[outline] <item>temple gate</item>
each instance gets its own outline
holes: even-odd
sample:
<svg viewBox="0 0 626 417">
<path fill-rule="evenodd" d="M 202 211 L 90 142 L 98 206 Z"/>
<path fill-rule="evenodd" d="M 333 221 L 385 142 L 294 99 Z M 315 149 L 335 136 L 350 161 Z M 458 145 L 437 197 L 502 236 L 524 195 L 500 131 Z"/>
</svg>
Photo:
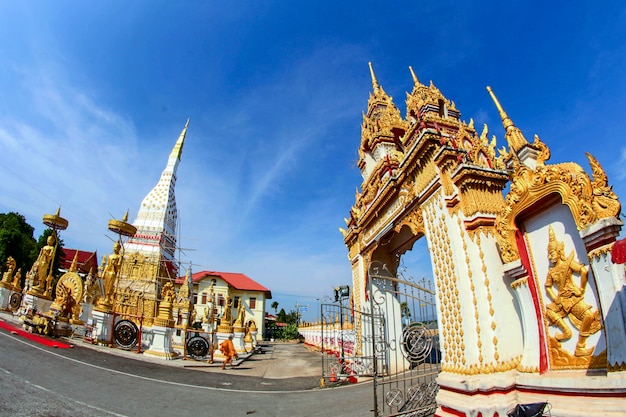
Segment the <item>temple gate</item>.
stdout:
<svg viewBox="0 0 626 417">
<path fill-rule="evenodd" d="M 508 147 L 496 152 L 495 136 L 490 141 L 486 124 L 479 135 L 472 121 L 460 121 L 460 111 L 431 82 L 429 86 L 421 84 L 411 69 L 415 87 L 406 99 L 407 115 L 405 119 L 379 84 L 370 65 L 373 88 L 363 120 L 358 164 L 364 180 L 342 231 L 352 265 L 353 283 L 352 309 L 370 313 L 354 323 L 355 350 L 367 357 L 371 339 L 380 341 L 370 356 L 386 359 L 373 361 L 376 415 L 420 415 L 412 403 L 417 391 L 423 391 L 428 381 L 421 377 L 414 384 L 411 351 L 419 352 L 437 338 L 441 354 L 436 411 L 437 416 L 503 416 L 518 403 L 549 401 L 556 416 L 579 415 L 583 407 L 588 415 L 618 415 L 626 405 L 626 334 L 624 323 L 626 308 L 624 267 L 611 262 L 611 250 L 621 228 L 620 205 L 599 163 L 588 153 L 593 175 L 589 177 L 577 163 L 547 165 L 550 149 L 536 136 L 530 144 L 504 111 L 492 91 L 488 88 L 501 117 Z M 419 320 L 405 320 L 403 302 L 412 283 L 397 277 L 400 259 L 421 237 L 426 239 L 434 277 L 437 330 Z M 510 188 L 505 198 L 502 194 L 508 183 Z"/>
</svg>

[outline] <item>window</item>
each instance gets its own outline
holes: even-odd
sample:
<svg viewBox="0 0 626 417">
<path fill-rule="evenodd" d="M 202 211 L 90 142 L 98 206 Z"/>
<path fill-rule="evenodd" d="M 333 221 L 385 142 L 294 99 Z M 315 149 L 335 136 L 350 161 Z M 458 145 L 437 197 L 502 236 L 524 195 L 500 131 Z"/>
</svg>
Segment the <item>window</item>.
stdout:
<svg viewBox="0 0 626 417">
<path fill-rule="evenodd" d="M 193 303 L 194 305 L 197 304 L 198 298 L 197 299 L 197 294 L 194 294 L 193 299 Z"/>
<path fill-rule="evenodd" d="M 202 295 L 202 304 L 206 304 L 207 302 L 207 293 L 203 292 Z"/>
<path fill-rule="evenodd" d="M 443 118 L 447 118 L 447 116 L 448 116 L 446 103 L 441 99 L 438 100 L 439 110 L 439 116 Z"/>
<path fill-rule="evenodd" d="M 218 305 L 223 307 L 224 305 L 225 307 L 225 300 L 222 294 L 219 294 L 218 297 Z"/>
<path fill-rule="evenodd" d="M 239 307 L 239 303 L 240 297 L 234 297 L 233 308 L 237 308 Z"/>
<path fill-rule="evenodd" d="M 251 297 L 249 301 L 249 306 L 251 310 L 256 309 L 256 298 L 252 297 Z"/>
</svg>

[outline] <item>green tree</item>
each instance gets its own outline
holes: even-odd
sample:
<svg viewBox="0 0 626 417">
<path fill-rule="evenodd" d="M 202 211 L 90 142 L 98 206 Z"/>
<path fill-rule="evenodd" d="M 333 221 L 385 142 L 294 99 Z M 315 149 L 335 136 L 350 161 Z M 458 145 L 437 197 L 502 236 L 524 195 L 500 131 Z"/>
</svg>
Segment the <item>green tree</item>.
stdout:
<svg viewBox="0 0 626 417">
<path fill-rule="evenodd" d="M 412 315 L 411 316 L 411 311 L 409 307 L 408 308 L 408 303 L 405 301 L 401 303 L 401 314 L 403 318 L 410 319 Z"/>
<path fill-rule="evenodd" d="M 279 312 L 278 312 L 276 320 L 277 323 L 287 323 L 287 315 L 283 307 Z"/>
<path fill-rule="evenodd" d="M 286 320 L 285 322 L 289 324 L 293 324 L 297 325 L 299 317 L 297 311 L 293 310 L 291 310 L 286 316 Z"/>
<path fill-rule="evenodd" d="M 2 262 L 2 267 L 4 272 L 4 264 L 9 256 L 12 256 L 16 262 L 17 268 L 21 268 L 23 278 L 38 255 L 38 250 L 37 243 L 33 236 L 34 228 L 28 224 L 23 215 L 13 212 L 0 214 L 0 262 Z"/>
<path fill-rule="evenodd" d="M 277 313 L 277 309 L 279 305 L 280 304 L 276 301 L 273 301 L 271 305 L 271 308 L 274 309 L 275 313 L 276 315 Z"/>
</svg>

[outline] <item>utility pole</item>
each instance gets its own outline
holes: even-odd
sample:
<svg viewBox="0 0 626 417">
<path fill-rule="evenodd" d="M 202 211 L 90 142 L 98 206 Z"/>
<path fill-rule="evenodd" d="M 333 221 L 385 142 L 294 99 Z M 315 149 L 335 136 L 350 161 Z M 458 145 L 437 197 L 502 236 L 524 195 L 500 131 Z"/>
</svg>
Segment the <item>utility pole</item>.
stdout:
<svg viewBox="0 0 626 417">
<path fill-rule="evenodd" d="M 300 307 L 300 306 L 299 302 L 296 302 L 295 306 L 296 308 L 296 325 L 299 326 Z"/>
</svg>

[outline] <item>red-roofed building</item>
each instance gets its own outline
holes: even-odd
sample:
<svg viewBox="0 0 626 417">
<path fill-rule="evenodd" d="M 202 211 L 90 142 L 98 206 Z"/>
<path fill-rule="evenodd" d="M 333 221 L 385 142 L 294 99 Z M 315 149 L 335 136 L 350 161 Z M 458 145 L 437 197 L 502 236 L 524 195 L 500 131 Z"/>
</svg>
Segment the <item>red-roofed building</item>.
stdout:
<svg viewBox="0 0 626 417">
<path fill-rule="evenodd" d="M 98 274 L 98 263 L 97 252 L 91 252 L 67 248 L 62 248 L 62 252 L 60 256 L 59 270 L 68 272 L 78 251 L 77 264 L 77 273 L 84 277 L 92 270 L 94 274 Z"/>
<path fill-rule="evenodd" d="M 197 321 L 201 321 L 206 314 L 205 310 L 211 294 L 211 283 L 213 283 L 214 300 L 218 317 L 223 317 L 227 296 L 231 297 L 232 301 L 231 312 L 233 319 L 237 317 L 237 311 L 239 307 L 239 303 L 243 302 L 246 310 L 245 321 L 247 325 L 252 319 L 258 329 L 257 340 L 262 340 L 265 330 L 265 312 L 266 300 L 272 298 L 271 291 L 267 288 L 243 274 L 237 273 L 210 271 L 201 271 L 191 274 L 193 286 L 195 312 Z M 175 280 L 178 287 L 183 284 L 186 277 L 182 276 Z"/>
</svg>

